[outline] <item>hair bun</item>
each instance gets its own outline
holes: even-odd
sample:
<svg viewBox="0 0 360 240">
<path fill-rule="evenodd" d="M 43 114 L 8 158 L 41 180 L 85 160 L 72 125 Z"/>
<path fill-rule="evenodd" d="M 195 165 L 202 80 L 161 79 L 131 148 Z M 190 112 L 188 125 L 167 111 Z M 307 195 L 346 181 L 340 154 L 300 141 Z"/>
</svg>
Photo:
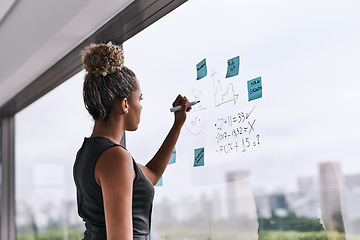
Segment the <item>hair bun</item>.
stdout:
<svg viewBox="0 0 360 240">
<path fill-rule="evenodd" d="M 98 76 L 102 75 L 103 76 L 114 73 L 122 68 L 124 64 L 124 57 L 122 49 L 118 46 L 113 44 L 111 41 L 106 44 L 91 44 L 84 48 L 81 52 L 82 60 L 84 69 L 89 73 Z"/>
</svg>

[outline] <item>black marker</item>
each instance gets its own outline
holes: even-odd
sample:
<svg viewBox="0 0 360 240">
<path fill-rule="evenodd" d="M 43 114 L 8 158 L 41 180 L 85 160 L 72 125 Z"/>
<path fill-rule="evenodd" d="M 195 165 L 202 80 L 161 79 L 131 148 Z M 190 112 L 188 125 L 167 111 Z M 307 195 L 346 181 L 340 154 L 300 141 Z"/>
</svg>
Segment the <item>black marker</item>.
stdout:
<svg viewBox="0 0 360 240">
<path fill-rule="evenodd" d="M 173 112 L 177 111 L 181 109 L 181 105 L 177 106 L 170 108 L 170 111 Z M 187 104 L 187 107 L 190 107 L 200 102 L 200 100 L 196 101 L 190 102 Z"/>
</svg>

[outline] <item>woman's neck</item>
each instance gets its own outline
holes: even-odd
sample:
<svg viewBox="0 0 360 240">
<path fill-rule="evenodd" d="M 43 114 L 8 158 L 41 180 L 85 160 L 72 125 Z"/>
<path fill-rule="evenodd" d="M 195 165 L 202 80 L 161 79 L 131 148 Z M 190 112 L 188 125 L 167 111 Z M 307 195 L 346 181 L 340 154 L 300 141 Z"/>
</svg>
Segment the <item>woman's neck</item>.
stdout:
<svg viewBox="0 0 360 240">
<path fill-rule="evenodd" d="M 91 137 L 98 137 L 100 136 L 108 138 L 112 140 L 117 143 L 120 143 L 120 141 L 123 135 L 125 130 L 121 126 L 120 122 L 116 122 L 109 120 L 104 121 L 100 120 L 95 120 L 93 131 L 91 135 Z"/>
</svg>

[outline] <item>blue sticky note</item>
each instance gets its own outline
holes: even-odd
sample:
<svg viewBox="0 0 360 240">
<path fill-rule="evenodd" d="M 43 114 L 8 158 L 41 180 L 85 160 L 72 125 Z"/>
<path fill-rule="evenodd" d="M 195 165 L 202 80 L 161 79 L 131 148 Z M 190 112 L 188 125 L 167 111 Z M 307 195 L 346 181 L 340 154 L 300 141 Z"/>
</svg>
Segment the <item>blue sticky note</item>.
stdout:
<svg viewBox="0 0 360 240">
<path fill-rule="evenodd" d="M 194 167 L 204 166 L 204 148 L 199 148 L 194 150 Z"/>
<path fill-rule="evenodd" d="M 226 78 L 232 77 L 238 75 L 239 71 L 239 65 L 240 63 L 239 56 L 233 58 L 228 60 L 227 63 L 228 61 L 228 66 L 227 71 Z"/>
<path fill-rule="evenodd" d="M 207 71 L 206 58 L 201 61 L 201 62 L 196 65 L 197 73 L 197 80 L 201 79 L 207 75 Z"/>
<path fill-rule="evenodd" d="M 155 186 L 163 186 L 163 178 L 161 175 L 161 177 Z"/>
<path fill-rule="evenodd" d="M 173 164 L 176 162 L 176 148 L 174 148 L 174 149 L 171 156 L 169 161 L 168 164 L 168 165 Z"/>
<path fill-rule="evenodd" d="M 262 90 L 261 77 L 260 77 L 250 80 L 247 82 L 248 90 L 249 101 L 251 101 L 262 97 Z"/>
</svg>

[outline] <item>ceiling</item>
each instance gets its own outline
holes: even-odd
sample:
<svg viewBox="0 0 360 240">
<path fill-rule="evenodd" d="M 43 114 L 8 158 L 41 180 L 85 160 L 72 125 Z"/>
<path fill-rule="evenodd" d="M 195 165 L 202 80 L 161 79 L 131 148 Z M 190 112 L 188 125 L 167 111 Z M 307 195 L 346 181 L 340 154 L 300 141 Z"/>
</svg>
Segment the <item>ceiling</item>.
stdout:
<svg viewBox="0 0 360 240">
<path fill-rule="evenodd" d="M 106 22 L 131 3 L 134 0 L 107 0 L 105 5 L 104 1 L 94 0 L 78 0 L 74 1 L 70 0 L 55 1 L 43 0 L 0 0 L 0 108 L 18 93 L 32 82 L 69 52 L 76 46 L 102 26 Z"/>
</svg>

